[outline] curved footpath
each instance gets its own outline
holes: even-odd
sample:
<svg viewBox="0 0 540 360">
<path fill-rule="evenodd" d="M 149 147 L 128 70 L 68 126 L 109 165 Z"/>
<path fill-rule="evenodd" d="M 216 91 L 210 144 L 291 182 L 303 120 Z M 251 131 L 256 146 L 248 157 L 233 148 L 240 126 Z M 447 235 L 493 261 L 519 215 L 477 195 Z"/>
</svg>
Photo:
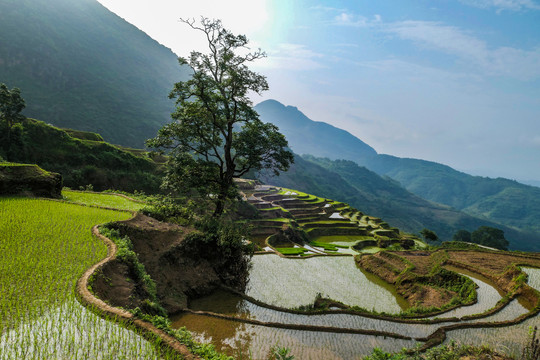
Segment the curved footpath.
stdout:
<svg viewBox="0 0 540 360">
<path fill-rule="evenodd" d="M 86 271 L 77 282 L 76 289 L 76 295 L 80 302 L 85 306 L 93 310 L 102 317 L 113 320 L 121 325 L 136 329 L 146 340 L 153 341 L 157 338 L 161 339 L 160 346 L 167 351 L 173 351 L 177 353 L 185 359 L 189 360 L 200 359 L 200 358 L 192 354 L 186 346 L 180 343 L 177 339 L 154 326 L 150 323 L 136 318 L 132 313 L 122 309 L 110 306 L 100 299 L 94 296 L 88 289 L 90 277 L 108 262 L 116 258 L 117 248 L 116 244 L 111 240 L 99 233 L 97 224 L 92 229 L 92 234 L 103 241 L 107 247 L 108 251 L 106 258 L 95 264 Z"/>
<path fill-rule="evenodd" d="M 463 320 L 486 317 L 495 312 L 499 311 L 507 305 L 509 301 L 503 302 L 494 308 L 482 314 L 478 314 L 462 318 L 420 319 L 391 319 L 387 316 L 360 314 L 356 315 L 376 318 L 389 321 L 408 323 L 424 323 L 453 322 L 457 323 L 440 327 L 430 335 L 425 338 L 416 338 L 388 332 L 360 329 L 349 329 L 320 326 L 293 324 L 269 323 L 251 319 L 242 319 L 237 317 L 203 311 L 184 310 L 189 313 L 264 326 L 290 329 L 345 333 L 352 333 L 390 337 L 400 339 L 412 339 L 425 343 L 420 349 L 409 350 L 413 352 L 422 351 L 440 344 L 445 340 L 447 331 L 466 328 L 487 327 L 502 327 L 517 324 L 540 313 L 540 299 L 538 299 L 535 307 L 528 312 L 512 320 L 493 322 L 463 323 Z M 87 270 L 77 282 L 76 289 L 76 295 L 82 304 L 97 312 L 102 317 L 112 319 L 119 324 L 136 330 L 145 338 L 150 341 L 160 339 L 159 343 L 163 350 L 175 352 L 185 359 L 201 359 L 189 351 L 187 347 L 172 336 L 154 326 L 150 323 L 137 318 L 131 313 L 125 310 L 111 306 L 95 296 L 88 289 L 90 277 L 108 262 L 116 258 L 117 246 L 113 241 L 99 233 L 97 224 L 92 229 L 92 233 L 106 244 L 108 251 L 107 257 L 95 264 Z M 304 313 L 301 311 L 296 311 L 268 305 L 232 290 L 246 300 L 265 307 L 280 311 L 295 313 Z M 455 263 L 451 265 L 466 268 L 463 264 Z M 122 194 L 114 194 L 120 195 L 128 199 L 133 200 Z M 515 298 L 515 292 L 510 298 Z M 130 220 L 118 221 L 125 222 Z"/>
</svg>

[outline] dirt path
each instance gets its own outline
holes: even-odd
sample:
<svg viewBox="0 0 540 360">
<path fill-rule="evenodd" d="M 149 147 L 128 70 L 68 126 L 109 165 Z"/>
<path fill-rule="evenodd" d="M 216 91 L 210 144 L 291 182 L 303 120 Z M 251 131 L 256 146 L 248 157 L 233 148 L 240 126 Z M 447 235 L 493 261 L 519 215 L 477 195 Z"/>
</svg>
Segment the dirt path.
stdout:
<svg viewBox="0 0 540 360">
<path fill-rule="evenodd" d="M 106 244 L 108 251 L 107 257 L 91 267 L 85 272 L 77 282 L 76 287 L 76 293 L 79 300 L 84 306 L 96 309 L 100 316 L 114 319 L 118 323 L 123 323 L 133 327 L 144 337 L 150 341 L 155 340 L 158 336 L 162 341 L 160 345 L 163 349 L 177 352 L 182 358 L 190 360 L 199 358 L 190 352 L 188 348 L 173 337 L 149 323 L 135 318 L 133 314 L 125 310 L 111 306 L 93 295 L 88 288 L 90 277 L 105 264 L 115 258 L 117 250 L 116 245 L 109 239 L 99 233 L 97 225 L 92 228 L 92 233 Z"/>
</svg>

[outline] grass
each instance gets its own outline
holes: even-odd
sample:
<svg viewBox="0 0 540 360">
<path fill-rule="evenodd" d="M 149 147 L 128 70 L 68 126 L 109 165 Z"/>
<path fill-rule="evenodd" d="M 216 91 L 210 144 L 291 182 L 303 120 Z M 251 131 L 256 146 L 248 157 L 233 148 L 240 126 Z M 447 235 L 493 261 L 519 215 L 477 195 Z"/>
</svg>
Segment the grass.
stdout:
<svg viewBox="0 0 540 360">
<path fill-rule="evenodd" d="M 302 248 L 280 247 L 276 247 L 275 249 L 284 255 L 301 255 L 308 251 L 306 250 L 308 249 Z"/>
<path fill-rule="evenodd" d="M 121 196 L 110 194 L 100 194 L 67 190 L 63 190 L 62 195 L 65 201 L 80 204 L 104 207 L 122 210 L 137 211 L 143 208 L 146 204 L 130 200 Z"/>
<path fill-rule="evenodd" d="M 76 301 L 73 289 L 77 278 L 90 266 L 105 257 L 107 250 L 103 243 L 91 235 L 90 228 L 96 224 L 130 218 L 129 213 L 82 206 L 60 202 L 25 198 L 0 198 L 0 231 L 2 238 L 0 245 L 0 347 L 0 359 L 49 359 L 97 359 L 139 358 L 152 359 L 159 358 L 154 346 L 133 332 L 102 319 L 82 306 Z"/>
<path fill-rule="evenodd" d="M 323 248 L 326 251 L 334 251 L 332 252 L 338 251 L 339 248 L 345 249 L 349 248 L 349 246 L 336 244 L 328 243 L 324 242 L 312 241 L 310 243 L 311 246 Z"/>
</svg>

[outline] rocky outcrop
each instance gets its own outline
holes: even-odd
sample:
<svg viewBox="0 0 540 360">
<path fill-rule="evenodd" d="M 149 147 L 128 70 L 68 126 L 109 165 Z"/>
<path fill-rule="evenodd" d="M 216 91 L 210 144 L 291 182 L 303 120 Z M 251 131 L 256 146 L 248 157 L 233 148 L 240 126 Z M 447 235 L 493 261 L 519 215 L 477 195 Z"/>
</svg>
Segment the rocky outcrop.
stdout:
<svg viewBox="0 0 540 360">
<path fill-rule="evenodd" d="M 29 165 L 9 163 L 0 163 L 0 195 L 28 195 L 41 197 L 60 198 L 62 187 L 62 176 L 59 174 L 45 171 L 36 165 Z"/>
</svg>

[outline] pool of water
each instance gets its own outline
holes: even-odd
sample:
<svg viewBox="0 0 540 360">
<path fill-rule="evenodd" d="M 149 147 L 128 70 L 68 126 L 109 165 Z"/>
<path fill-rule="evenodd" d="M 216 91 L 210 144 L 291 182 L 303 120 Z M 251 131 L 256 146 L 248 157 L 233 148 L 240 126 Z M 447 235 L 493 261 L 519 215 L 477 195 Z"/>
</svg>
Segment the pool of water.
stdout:
<svg viewBox="0 0 540 360">
<path fill-rule="evenodd" d="M 248 324 L 198 315 L 185 314 L 175 319 L 173 326 L 177 327 L 186 326 L 198 341 L 211 342 L 218 349 L 228 354 L 238 358 L 267 359 L 271 347 L 276 346 L 289 348 L 296 359 L 329 360 L 358 359 L 371 353 L 374 347 L 379 347 L 387 351 L 398 351 L 405 347 L 414 347 L 417 342 L 409 340 L 401 340 L 376 336 L 352 334 L 343 334 L 283 329 Z"/>
<path fill-rule="evenodd" d="M 389 337 L 316 331 L 294 330 L 256 325 L 201 315 L 185 313 L 173 318 L 173 327 L 186 326 L 199 341 L 212 343 L 220 350 L 232 356 L 265 360 L 272 346 L 288 347 L 297 359 L 357 359 L 371 353 L 375 346 L 387 351 L 398 351 L 405 347 L 410 348 L 418 344 L 413 340 L 402 340 Z M 393 304 L 398 304 L 393 287 L 383 282 L 375 276 L 358 271 L 351 257 L 321 257 L 301 260 L 285 259 L 270 255 L 255 256 L 248 294 L 255 298 L 278 306 L 309 303 L 317 292 L 332 294 L 332 298 L 339 300 L 339 295 L 349 303 L 361 300 L 360 304 L 377 302 L 381 293 L 383 301 Z M 206 311 L 269 323 L 314 325 L 338 328 L 384 331 L 417 338 L 426 337 L 442 326 L 452 324 L 448 322 L 433 324 L 407 324 L 346 314 L 302 315 L 268 309 L 254 304 L 226 291 L 217 291 L 209 296 L 191 301 L 189 307 L 194 310 Z M 465 329 L 448 332 L 447 342 L 454 340 L 459 343 L 470 344 L 486 343 L 500 351 L 517 355 L 526 343 L 529 326 L 540 324 L 538 315 L 522 324 L 504 328 Z M 478 285 L 478 304 L 459 308 L 438 316 L 443 318 L 481 313 L 493 307 L 501 297 L 501 293 L 493 287 L 490 281 L 476 274 L 458 270 Z M 529 310 L 518 301 L 514 300 L 502 310 L 488 317 L 467 322 L 489 322 L 515 319 Z M 526 268 L 531 286 L 540 288 L 540 269 Z M 367 292 L 360 296 L 354 292 Z M 395 311 L 401 308 L 397 305 Z"/>
<path fill-rule="evenodd" d="M 390 289 L 386 283 L 377 277 L 367 275 L 357 268 L 352 256 L 336 257 L 317 257 L 306 259 L 286 259 L 273 255 L 255 255 L 252 260 L 253 266 L 250 272 L 250 279 L 246 294 L 256 299 L 269 304 L 290 308 L 294 308 L 304 305 L 312 304 L 319 293 L 325 296 L 352 306 L 356 305 L 371 310 L 398 313 L 407 306 L 407 302 Z"/>
</svg>

